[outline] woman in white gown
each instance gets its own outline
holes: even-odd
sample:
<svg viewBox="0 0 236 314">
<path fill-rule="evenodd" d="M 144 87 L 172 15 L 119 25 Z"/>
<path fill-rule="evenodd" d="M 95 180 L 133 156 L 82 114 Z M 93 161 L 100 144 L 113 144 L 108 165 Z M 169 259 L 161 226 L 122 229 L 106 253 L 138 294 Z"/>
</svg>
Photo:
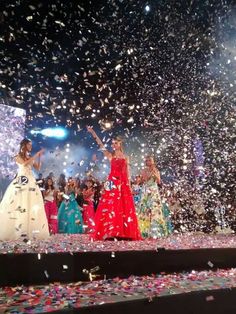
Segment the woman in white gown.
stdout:
<svg viewBox="0 0 236 314">
<path fill-rule="evenodd" d="M 34 156 L 30 157 L 30 153 L 32 149 L 32 141 L 25 139 L 20 142 L 20 150 L 15 159 L 19 169 L 16 177 L 7 189 L 0 205 L 0 240 L 4 241 L 9 240 L 15 240 L 21 238 L 31 239 L 35 238 L 40 239 L 45 239 L 49 237 L 48 225 L 44 205 L 43 198 L 40 190 L 33 175 L 32 167 L 39 170 L 41 166 L 40 160 L 43 150 L 38 151 Z"/>
</svg>

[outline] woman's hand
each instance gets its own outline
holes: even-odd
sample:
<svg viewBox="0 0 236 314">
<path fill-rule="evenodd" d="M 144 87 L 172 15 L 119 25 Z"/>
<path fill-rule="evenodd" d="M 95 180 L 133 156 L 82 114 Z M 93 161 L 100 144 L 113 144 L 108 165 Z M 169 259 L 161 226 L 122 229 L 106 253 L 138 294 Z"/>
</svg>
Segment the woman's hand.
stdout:
<svg viewBox="0 0 236 314">
<path fill-rule="evenodd" d="M 41 166 L 40 158 L 43 153 L 44 153 L 45 149 L 41 149 L 41 150 L 37 152 L 34 156 L 29 159 L 32 160 L 33 160 L 33 164 L 34 168 L 38 171 L 40 170 Z M 39 158 L 38 161 L 35 161 L 36 158 Z"/>
<path fill-rule="evenodd" d="M 99 146 L 100 148 L 103 152 L 106 157 L 110 160 L 112 159 L 112 154 L 108 151 L 106 149 L 103 143 L 96 133 L 93 129 L 92 127 L 88 126 L 87 125 L 87 130 L 90 134 L 91 132 L 91 134 Z"/>
<path fill-rule="evenodd" d="M 41 157 L 42 155 L 45 151 L 45 149 L 42 149 L 38 151 L 35 155 L 37 157 Z"/>
<path fill-rule="evenodd" d="M 158 184 L 161 184 L 160 172 L 159 171 L 155 166 L 152 170 L 151 174 L 154 176 L 155 176 L 156 179 Z"/>
<path fill-rule="evenodd" d="M 157 177 L 158 176 L 158 172 L 157 169 L 153 169 L 151 172 L 151 174 Z"/>
<path fill-rule="evenodd" d="M 92 127 L 88 126 L 86 126 L 88 132 L 92 134 L 93 136 L 95 132 L 94 131 Z"/>
</svg>

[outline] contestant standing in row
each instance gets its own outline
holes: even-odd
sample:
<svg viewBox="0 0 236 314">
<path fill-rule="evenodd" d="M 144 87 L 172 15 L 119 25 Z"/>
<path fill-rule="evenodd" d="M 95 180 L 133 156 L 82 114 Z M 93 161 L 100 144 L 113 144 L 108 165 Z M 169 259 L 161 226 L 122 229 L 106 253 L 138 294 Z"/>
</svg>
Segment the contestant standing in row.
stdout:
<svg viewBox="0 0 236 314">
<path fill-rule="evenodd" d="M 51 234 L 55 234 L 58 233 L 58 217 L 57 198 L 57 191 L 54 186 L 54 183 L 52 177 L 50 177 L 50 176 L 46 178 L 44 188 L 45 186 L 45 191 L 44 189 L 43 194 L 45 205 L 45 210 L 48 221 L 49 230 Z"/>
<path fill-rule="evenodd" d="M 136 204 L 136 207 L 139 220 L 139 224 L 141 231 L 143 237 L 148 238 L 157 238 L 169 235 L 172 231 L 172 228 L 169 216 L 170 216 L 169 210 L 167 204 L 163 203 L 161 199 L 158 185 L 162 184 L 161 183 L 160 173 L 155 164 L 153 157 L 149 156 L 145 160 L 146 166 L 141 173 L 141 178 L 142 186 L 141 191 L 140 198 Z"/>
<path fill-rule="evenodd" d="M 32 151 L 32 142 L 28 139 L 23 139 L 20 144 L 20 150 L 15 159 L 18 166 L 18 173 L 16 177 L 7 189 L 0 205 L 0 220 L 1 224 L 0 231 L 0 240 L 14 240 L 20 238 L 21 236 L 25 236 L 29 239 L 36 238 L 41 239 L 45 239 L 49 237 L 48 223 L 44 208 L 44 204 L 42 194 L 33 175 L 32 168 L 33 167 L 37 170 L 39 170 L 41 166 L 40 158 L 43 153 L 43 150 L 38 151 L 32 158 L 29 153 Z"/>
<path fill-rule="evenodd" d="M 75 179 L 74 181 L 73 178 L 69 178 L 69 179 L 65 188 L 65 194 L 63 195 L 64 199 L 60 205 L 58 212 L 58 223 L 59 233 L 74 234 L 79 233 L 83 233 L 83 221 L 81 211 L 81 209 L 78 204 L 76 200 L 77 191 Z M 67 196 L 66 198 L 64 197 Z"/>
<path fill-rule="evenodd" d="M 92 179 L 88 179 L 85 183 L 85 187 L 82 192 L 83 198 L 83 215 L 84 225 L 86 226 L 86 230 L 85 231 L 90 234 L 94 232 L 95 223 L 94 220 L 95 215 L 94 206 L 94 197 L 95 191 L 94 186 L 94 182 Z"/>
<path fill-rule="evenodd" d="M 111 164 L 111 168 L 108 180 L 105 184 L 105 188 L 100 200 L 95 216 L 95 232 L 90 236 L 95 240 L 123 239 L 130 240 L 140 240 L 141 238 L 132 194 L 129 180 L 128 165 L 127 157 L 124 154 L 122 146 L 122 142 L 120 138 L 113 139 L 112 143 L 113 153 L 106 150 L 102 142 L 95 132 L 91 127 L 87 127 L 88 132 L 90 132 L 102 150 L 105 156 L 107 157 Z"/>
</svg>

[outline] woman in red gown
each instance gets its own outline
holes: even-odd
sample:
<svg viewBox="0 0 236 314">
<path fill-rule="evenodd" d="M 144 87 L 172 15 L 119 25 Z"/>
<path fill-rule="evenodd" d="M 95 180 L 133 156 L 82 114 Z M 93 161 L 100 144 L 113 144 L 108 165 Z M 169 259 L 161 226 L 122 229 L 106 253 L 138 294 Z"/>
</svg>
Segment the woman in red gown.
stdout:
<svg viewBox="0 0 236 314">
<path fill-rule="evenodd" d="M 104 187 L 104 191 L 101 197 L 95 216 L 95 230 L 91 237 L 95 240 L 108 240 L 115 239 L 138 240 L 142 238 L 139 230 L 133 198 L 130 186 L 128 170 L 128 164 L 127 157 L 124 155 L 122 147 L 122 141 L 118 138 L 113 140 L 112 143 L 113 152 L 112 153 L 106 150 L 102 142 L 91 127 L 87 127 L 88 132 L 90 132 L 105 155 L 109 160 L 111 164 L 111 170 Z"/>
</svg>

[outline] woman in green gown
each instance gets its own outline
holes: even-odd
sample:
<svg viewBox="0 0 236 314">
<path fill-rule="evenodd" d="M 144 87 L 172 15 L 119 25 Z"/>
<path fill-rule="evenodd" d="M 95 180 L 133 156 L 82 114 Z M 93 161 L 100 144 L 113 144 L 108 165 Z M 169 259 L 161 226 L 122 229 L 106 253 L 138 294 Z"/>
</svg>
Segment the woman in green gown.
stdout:
<svg viewBox="0 0 236 314">
<path fill-rule="evenodd" d="M 153 157 L 148 156 L 145 161 L 146 166 L 141 173 L 142 181 L 143 182 L 140 201 L 137 205 L 137 212 L 139 220 L 139 226 L 143 237 L 148 238 L 157 238 L 161 237 L 166 236 L 172 233 L 172 227 L 169 216 L 170 216 L 168 205 L 161 200 L 158 184 L 159 186 L 161 183 L 160 173 L 155 164 Z"/>
</svg>

